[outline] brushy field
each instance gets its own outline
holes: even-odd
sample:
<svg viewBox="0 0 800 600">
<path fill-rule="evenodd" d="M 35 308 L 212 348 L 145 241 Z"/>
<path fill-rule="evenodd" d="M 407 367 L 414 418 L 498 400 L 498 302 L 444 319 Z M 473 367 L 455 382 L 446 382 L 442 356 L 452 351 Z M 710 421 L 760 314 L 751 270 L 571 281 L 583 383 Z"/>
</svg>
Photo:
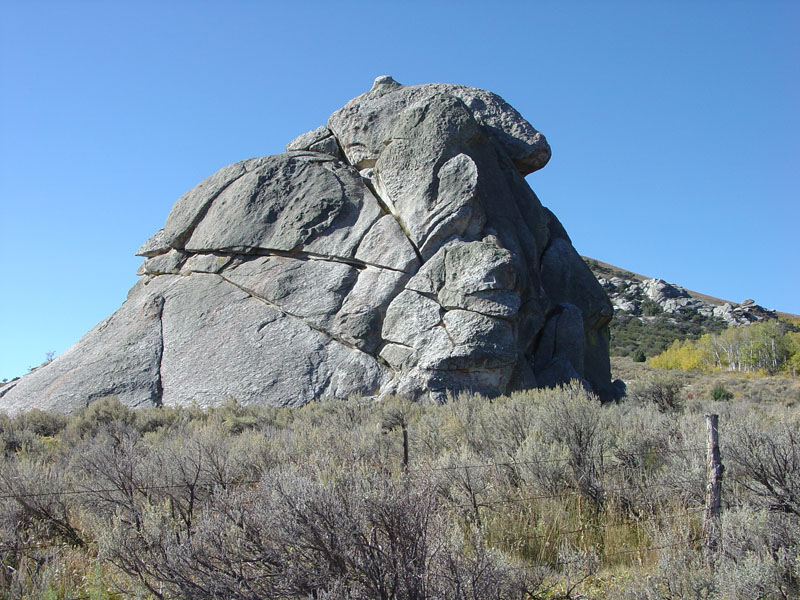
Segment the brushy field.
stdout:
<svg viewBox="0 0 800 600">
<path fill-rule="evenodd" d="M 628 397 L 618 404 L 603 405 L 577 385 L 490 399 L 462 395 L 443 405 L 413 404 L 398 398 L 379 403 L 361 399 L 313 404 L 297 410 L 244 407 L 232 400 L 216 410 L 157 408 L 130 411 L 112 399 L 100 400 L 71 418 L 32 410 L 13 419 L 0 416 L 0 594 L 3 598 L 86 599 L 161 598 L 473 599 L 604 598 L 796 598 L 800 596 L 800 431 L 797 379 L 658 373 L 639 363 L 615 361 L 615 374 L 628 382 Z M 725 468 L 717 552 L 704 552 L 703 524 L 706 478 L 705 413 L 720 414 L 720 442 Z"/>
</svg>

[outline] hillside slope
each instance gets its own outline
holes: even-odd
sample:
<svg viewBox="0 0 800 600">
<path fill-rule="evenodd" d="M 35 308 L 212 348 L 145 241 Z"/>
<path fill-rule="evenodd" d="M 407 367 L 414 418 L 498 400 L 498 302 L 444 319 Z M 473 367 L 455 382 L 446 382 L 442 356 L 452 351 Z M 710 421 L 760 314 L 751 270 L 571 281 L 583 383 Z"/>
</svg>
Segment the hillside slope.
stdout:
<svg viewBox="0 0 800 600">
<path fill-rule="evenodd" d="M 583 258 L 608 294 L 614 308 L 614 316 L 611 326 L 611 354 L 617 356 L 638 355 L 640 359 L 660 353 L 676 339 L 694 339 L 706 333 L 717 333 L 730 326 L 744 326 L 754 323 L 781 318 L 800 320 L 799 316 L 767 309 L 750 299 L 737 303 L 693 291 L 657 278 L 652 278 L 588 257 Z"/>
</svg>

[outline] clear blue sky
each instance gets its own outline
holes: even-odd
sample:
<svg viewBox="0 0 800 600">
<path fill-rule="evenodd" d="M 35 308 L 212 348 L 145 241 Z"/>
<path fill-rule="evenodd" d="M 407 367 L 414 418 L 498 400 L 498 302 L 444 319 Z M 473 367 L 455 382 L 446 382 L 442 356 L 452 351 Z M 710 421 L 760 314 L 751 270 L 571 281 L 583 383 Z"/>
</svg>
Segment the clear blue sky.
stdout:
<svg viewBox="0 0 800 600">
<path fill-rule="evenodd" d="M 748 297 L 767 307 L 800 314 L 798 227 L 800 223 L 800 3 L 795 1 L 547 2 L 249 2 L 169 1 L 115 2 L 0 0 L 0 248 L 3 257 L 0 293 L 0 378 L 11 378 L 44 361 L 47 351 L 62 352 L 123 302 L 140 262 L 133 252 L 162 225 L 176 198 L 220 167 L 245 158 L 281 152 L 292 137 L 324 123 L 331 112 L 369 88 L 375 76 L 388 73 L 401 83 L 451 82 L 485 88 L 500 94 L 546 135 L 554 151 L 550 165 L 527 179 L 539 196 L 561 219 L 580 253 L 738 303 Z"/>
</svg>

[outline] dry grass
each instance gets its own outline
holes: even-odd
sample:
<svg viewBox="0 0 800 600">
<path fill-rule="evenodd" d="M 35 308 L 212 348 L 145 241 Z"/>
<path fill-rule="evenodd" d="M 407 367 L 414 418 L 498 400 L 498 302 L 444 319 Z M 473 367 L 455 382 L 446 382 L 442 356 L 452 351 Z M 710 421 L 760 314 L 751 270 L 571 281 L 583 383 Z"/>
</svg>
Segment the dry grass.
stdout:
<svg viewBox="0 0 800 600">
<path fill-rule="evenodd" d="M 170 586 L 171 577 L 197 577 L 185 543 L 163 536 L 164 525 L 178 536 L 204 535 L 215 543 L 194 546 L 195 551 L 251 559 L 240 539 L 229 538 L 230 529 L 217 516 L 222 509 L 252 516 L 252 527 L 269 520 L 269 536 L 282 534 L 281 543 L 292 543 L 293 515 L 276 513 L 282 506 L 259 481 L 281 481 L 306 503 L 330 497 L 330 489 L 341 489 L 345 507 L 364 501 L 340 483 L 352 480 L 360 491 L 410 490 L 432 500 L 433 534 L 452 546 L 484 544 L 499 556 L 491 559 L 499 574 L 506 564 L 541 570 L 545 592 L 535 596 L 501 595 L 497 598 L 625 598 L 692 597 L 694 587 L 710 590 L 704 597 L 724 599 L 723 586 L 705 566 L 700 541 L 705 482 L 705 412 L 719 412 L 726 473 L 725 504 L 746 512 L 731 522 L 727 552 L 738 552 L 753 564 L 749 571 L 724 562 L 725 573 L 743 590 L 784 585 L 758 578 L 783 576 L 792 569 L 772 559 L 782 553 L 748 554 L 748 539 L 779 539 L 776 546 L 799 565 L 800 526 L 787 515 L 763 511 L 764 495 L 758 496 L 732 458 L 736 435 L 749 431 L 764 436 L 800 426 L 800 413 L 795 404 L 800 381 L 788 378 L 669 372 L 683 384 L 681 407 L 656 407 L 646 397 L 603 406 L 577 385 L 555 390 L 532 390 L 494 399 L 463 395 L 442 406 L 391 400 L 381 404 L 362 400 L 313 404 L 296 410 L 247 407 L 231 402 L 217 409 L 149 409 L 135 412 L 106 400 L 65 421 L 40 412 L 0 421 L 0 535 L 0 560 L 17 569 L 13 579 L 0 580 L 0 597 L 64 597 L 121 598 L 121 588 L 142 590 L 140 582 Z M 660 374 L 646 364 L 614 358 L 613 373 L 632 385 Z M 401 431 L 385 427 L 400 418 L 410 437 L 410 471 L 403 472 Z M 103 557 L 125 558 L 120 548 L 135 552 L 139 562 L 120 570 Z M 106 490 L 120 480 L 126 492 L 60 494 L 60 489 Z M 63 517 L 86 545 L 82 547 L 53 524 Z M 731 401 L 714 402 L 710 392 L 719 384 L 735 394 Z M 402 506 L 387 502 L 388 515 L 416 509 L 416 501 Z M 136 573 L 137 565 L 158 564 L 158 569 Z M 350 514 L 356 531 L 362 524 L 357 510 Z M 171 559 L 170 572 L 159 570 L 165 557 Z M 53 496 L 38 496 L 50 484 Z M 766 440 L 790 439 L 780 433 Z"/>
<path fill-rule="evenodd" d="M 669 373 L 680 380 L 684 385 L 684 394 L 687 400 L 709 400 L 713 398 L 712 392 L 716 385 L 721 385 L 727 390 L 734 394 L 733 401 L 759 404 L 776 403 L 790 408 L 800 405 L 800 377 L 793 377 L 786 375 L 765 375 L 737 373 L 719 371 L 712 373 L 703 373 L 695 371 L 669 371 Z M 611 357 L 612 376 L 628 383 L 646 378 L 662 371 L 650 367 L 645 363 L 638 363 L 627 357 Z"/>
</svg>

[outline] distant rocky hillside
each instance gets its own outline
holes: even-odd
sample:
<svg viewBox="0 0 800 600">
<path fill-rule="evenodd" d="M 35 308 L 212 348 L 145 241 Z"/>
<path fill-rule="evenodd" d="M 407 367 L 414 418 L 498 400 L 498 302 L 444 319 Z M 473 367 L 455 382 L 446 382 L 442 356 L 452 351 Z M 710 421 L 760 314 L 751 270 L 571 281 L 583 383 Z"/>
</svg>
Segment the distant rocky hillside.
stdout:
<svg viewBox="0 0 800 600">
<path fill-rule="evenodd" d="M 620 356 L 637 354 L 647 356 L 652 356 L 661 352 L 676 339 L 694 339 L 705 333 L 718 332 L 729 326 L 742 326 L 780 317 L 776 311 L 767 309 L 748 299 L 739 304 L 695 292 L 657 278 L 649 278 L 588 257 L 583 258 L 607 293 L 614 308 L 614 317 L 611 324 L 611 354 Z"/>
<path fill-rule="evenodd" d="M 608 294 L 616 312 L 621 311 L 635 315 L 647 314 L 649 303 L 655 303 L 664 313 L 675 314 L 698 313 L 706 317 L 714 317 L 722 320 L 728 325 L 746 325 L 766 319 L 778 319 L 778 313 L 758 305 L 751 299 L 744 300 L 741 305 L 691 291 L 657 278 L 648 278 L 584 256 L 588 265 Z"/>
</svg>

